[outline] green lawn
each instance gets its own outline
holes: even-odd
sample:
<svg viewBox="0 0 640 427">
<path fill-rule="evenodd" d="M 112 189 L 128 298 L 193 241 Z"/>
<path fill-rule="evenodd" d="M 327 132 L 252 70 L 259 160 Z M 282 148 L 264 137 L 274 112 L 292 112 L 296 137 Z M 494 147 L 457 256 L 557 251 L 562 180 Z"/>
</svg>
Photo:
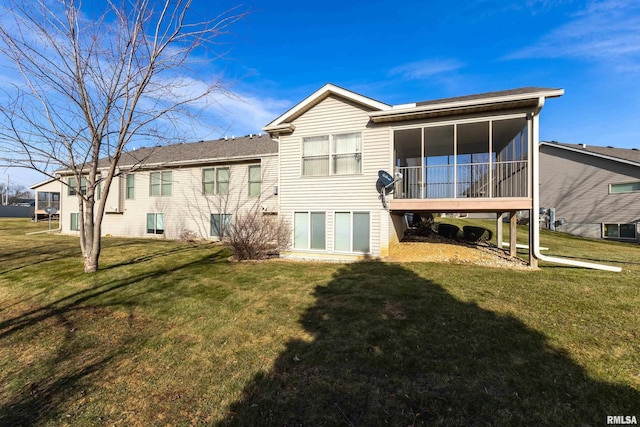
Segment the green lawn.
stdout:
<svg viewBox="0 0 640 427">
<path fill-rule="evenodd" d="M 542 233 L 542 245 L 550 247 L 549 254 L 623 266 L 622 274 L 542 264 L 538 271 L 499 269 L 466 265 L 420 263 L 402 264 L 374 262 L 339 264 L 281 261 L 228 263 L 229 252 L 216 244 L 105 238 L 99 273 L 83 275 L 77 238 L 42 234 L 27 236 L 23 233 L 47 227 L 24 220 L 0 219 L 0 425 L 275 425 L 515 425 L 606 425 L 606 415 L 634 415 L 640 419 L 640 246 L 575 238 L 560 234 Z"/>
</svg>

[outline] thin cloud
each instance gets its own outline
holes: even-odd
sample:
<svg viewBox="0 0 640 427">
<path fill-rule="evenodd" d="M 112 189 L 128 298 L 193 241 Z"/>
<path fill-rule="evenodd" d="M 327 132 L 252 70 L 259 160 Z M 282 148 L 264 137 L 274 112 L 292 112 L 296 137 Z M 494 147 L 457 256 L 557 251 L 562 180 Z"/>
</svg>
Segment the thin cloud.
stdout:
<svg viewBox="0 0 640 427">
<path fill-rule="evenodd" d="M 389 71 L 389 75 L 394 76 L 399 76 L 406 80 L 420 80 L 436 76 L 448 72 L 457 70 L 463 67 L 463 64 L 458 61 L 449 59 L 445 60 L 427 60 L 408 63 L 397 66 Z"/>
<path fill-rule="evenodd" d="M 550 32 L 533 45 L 520 50 L 509 55 L 506 59 L 539 58 L 574 58 L 586 60 L 603 61 L 614 63 L 614 68 L 620 70 L 636 70 L 640 64 L 640 4 L 635 0 L 609 0 L 590 4 L 585 9 L 574 15 L 570 21 Z"/>
</svg>

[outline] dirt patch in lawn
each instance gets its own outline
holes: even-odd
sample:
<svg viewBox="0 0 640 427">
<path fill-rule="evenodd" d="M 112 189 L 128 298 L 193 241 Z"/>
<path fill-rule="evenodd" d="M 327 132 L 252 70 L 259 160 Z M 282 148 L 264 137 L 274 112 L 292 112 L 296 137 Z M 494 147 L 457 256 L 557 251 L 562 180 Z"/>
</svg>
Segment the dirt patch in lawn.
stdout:
<svg viewBox="0 0 640 427">
<path fill-rule="evenodd" d="M 531 269 L 526 262 L 519 258 L 510 257 L 506 251 L 484 242 L 476 243 L 470 243 L 446 238 L 436 235 L 426 237 L 418 236 L 412 237 L 408 240 L 390 245 L 389 260 L 403 262 L 429 262 L 470 264 L 504 268 Z"/>
</svg>

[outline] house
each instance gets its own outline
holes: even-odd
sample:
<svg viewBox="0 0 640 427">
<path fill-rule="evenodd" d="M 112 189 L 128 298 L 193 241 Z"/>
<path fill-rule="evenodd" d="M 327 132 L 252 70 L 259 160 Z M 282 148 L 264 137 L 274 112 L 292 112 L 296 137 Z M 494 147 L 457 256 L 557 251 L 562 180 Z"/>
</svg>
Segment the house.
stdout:
<svg viewBox="0 0 640 427">
<path fill-rule="evenodd" d="M 258 205 L 267 213 L 275 213 L 292 228 L 292 245 L 284 256 L 299 258 L 352 260 L 393 256 L 393 250 L 405 232 L 405 214 L 410 213 L 491 213 L 499 225 L 499 242 L 503 213 L 510 216 L 512 254 L 515 254 L 515 211 L 537 211 L 537 158 L 539 115 L 547 99 L 561 96 L 564 90 L 531 87 L 430 101 L 390 105 L 328 83 L 264 127 L 268 135 L 139 149 L 125 154 L 119 162 L 118 179 L 110 191 L 102 233 L 121 236 L 178 238 L 186 229 L 206 238 L 217 238 L 223 225 L 233 220 L 234 214 Z M 70 185 L 61 190 L 60 204 L 62 233 L 78 233 L 78 213 L 74 177 L 62 170 L 59 177 Z M 382 182 L 381 177 L 398 177 L 394 182 Z M 531 264 L 537 262 L 530 252 Z"/>
<path fill-rule="evenodd" d="M 266 213 L 277 214 L 278 157 L 277 143 L 266 135 L 251 135 L 243 138 L 225 138 L 218 140 L 143 148 L 124 153 L 118 164 L 117 176 L 109 192 L 102 227 L 102 235 L 137 237 L 158 237 L 178 239 L 185 233 L 192 233 L 201 238 L 218 239 L 233 215 L 255 209 L 259 209 Z M 79 234 L 79 212 L 76 194 L 76 178 L 68 171 L 58 171 L 59 178 L 65 185 L 55 179 L 33 187 L 36 192 L 37 199 L 57 201 L 60 214 L 60 227 L 63 234 Z M 106 170 L 108 163 L 103 160 L 99 166 L 102 171 Z M 101 198 L 102 188 L 98 187 L 96 197 Z M 87 184 L 80 183 L 81 192 Z"/>
<path fill-rule="evenodd" d="M 279 141 L 280 169 L 279 215 L 290 222 L 294 231 L 292 249 L 285 255 L 293 257 L 356 259 L 393 256 L 393 247 L 405 233 L 404 214 L 415 212 L 492 212 L 497 217 L 509 211 L 515 236 L 515 211 L 536 209 L 534 178 L 538 167 L 534 163 L 538 140 L 538 116 L 546 99 L 562 96 L 563 90 L 532 87 L 453 98 L 398 105 L 389 105 L 328 83 L 262 129 Z M 393 194 L 380 195 L 379 171 L 402 178 L 395 182 Z"/>
<path fill-rule="evenodd" d="M 629 241 L 640 241 L 639 227 L 640 219 L 640 151 L 636 149 L 628 149 L 560 143 L 554 141 L 540 143 L 540 189 L 541 206 L 555 211 L 557 230 L 581 236 Z"/>
</svg>

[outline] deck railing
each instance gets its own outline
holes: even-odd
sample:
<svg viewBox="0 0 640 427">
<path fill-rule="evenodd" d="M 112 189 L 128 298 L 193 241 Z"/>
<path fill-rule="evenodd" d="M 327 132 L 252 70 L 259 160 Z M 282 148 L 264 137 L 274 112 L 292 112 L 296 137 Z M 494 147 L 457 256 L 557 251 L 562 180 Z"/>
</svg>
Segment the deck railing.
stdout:
<svg viewBox="0 0 640 427">
<path fill-rule="evenodd" d="M 466 198 L 528 197 L 529 193 L 528 188 L 528 163 L 525 159 L 520 161 L 507 161 L 435 166 L 396 167 L 396 172 L 400 172 L 404 177 L 395 184 L 394 199 Z"/>
</svg>

